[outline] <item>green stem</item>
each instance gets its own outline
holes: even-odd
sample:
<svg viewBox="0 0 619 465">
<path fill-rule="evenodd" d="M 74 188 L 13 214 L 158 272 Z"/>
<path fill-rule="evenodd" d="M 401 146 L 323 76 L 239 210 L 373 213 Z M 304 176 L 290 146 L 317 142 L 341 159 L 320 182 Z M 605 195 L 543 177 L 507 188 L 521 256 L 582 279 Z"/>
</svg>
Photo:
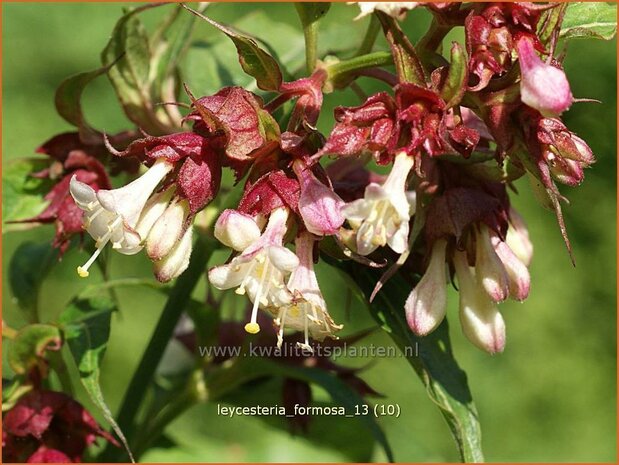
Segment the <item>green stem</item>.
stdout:
<svg viewBox="0 0 619 465">
<path fill-rule="evenodd" d="M 48 359 L 51 366 L 58 377 L 63 392 L 64 392 L 72 396 L 73 394 L 73 387 L 69 372 L 61 351 L 57 352 L 53 352 L 49 351 L 51 352 L 47 352 Z"/>
<path fill-rule="evenodd" d="M 214 247 L 206 237 L 200 237 L 194 245 L 190 263 L 188 269 L 180 276 L 171 290 L 170 295 L 164 307 L 163 311 L 147 347 L 126 391 L 117 419 L 117 423 L 126 436 L 128 443 L 132 444 L 135 431 L 135 419 L 148 388 L 168 342 L 173 335 L 174 329 L 186 306 L 194 289 L 203 273 Z M 119 458 L 125 451 L 119 450 L 109 444 L 100 457 L 103 462 L 109 462 Z"/>
<path fill-rule="evenodd" d="M 380 23 L 378 19 L 375 15 L 372 15 L 362 43 L 359 48 L 355 56 L 358 56 L 370 53 L 371 52 L 378 35 L 380 28 Z"/>
<path fill-rule="evenodd" d="M 311 20 L 307 21 L 304 13 L 302 10 L 303 6 L 295 2 L 295 6 L 302 22 L 305 42 L 306 58 L 306 65 L 308 74 L 311 74 L 315 70 L 317 59 L 317 41 L 318 21 Z"/>
<path fill-rule="evenodd" d="M 339 84 L 346 82 L 350 79 L 354 78 L 356 74 L 364 70 L 393 64 L 393 58 L 390 52 L 379 51 L 358 56 L 347 60 L 343 60 L 332 64 L 326 67 L 328 75 L 327 83 L 337 89 Z"/>
</svg>

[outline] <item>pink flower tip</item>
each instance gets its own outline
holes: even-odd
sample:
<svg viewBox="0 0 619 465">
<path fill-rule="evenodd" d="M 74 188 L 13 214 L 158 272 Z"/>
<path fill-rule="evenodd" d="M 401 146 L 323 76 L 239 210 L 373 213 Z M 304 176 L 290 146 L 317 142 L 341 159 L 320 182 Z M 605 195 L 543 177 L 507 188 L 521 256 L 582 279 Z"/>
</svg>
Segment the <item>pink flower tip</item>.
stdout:
<svg viewBox="0 0 619 465">
<path fill-rule="evenodd" d="M 542 61 L 535 51 L 533 43 L 530 39 L 525 37 L 519 40 L 517 45 L 522 76 L 520 88 L 522 102 L 535 109 L 547 117 L 557 116 L 570 107 L 573 102 L 573 98 L 567 78 L 564 71 Z"/>
</svg>

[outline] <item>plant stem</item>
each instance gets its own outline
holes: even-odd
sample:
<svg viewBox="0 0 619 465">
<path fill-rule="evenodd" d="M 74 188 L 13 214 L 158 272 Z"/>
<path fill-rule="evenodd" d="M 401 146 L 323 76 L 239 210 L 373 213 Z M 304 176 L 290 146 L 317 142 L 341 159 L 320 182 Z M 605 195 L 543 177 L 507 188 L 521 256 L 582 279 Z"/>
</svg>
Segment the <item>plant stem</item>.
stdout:
<svg viewBox="0 0 619 465">
<path fill-rule="evenodd" d="M 358 56 L 370 53 L 371 52 L 379 32 L 380 28 L 380 24 L 377 17 L 375 15 L 371 15 L 371 18 L 363 40 L 355 56 Z"/>
<path fill-rule="evenodd" d="M 173 335 L 174 329 L 185 308 L 193 290 L 201 277 L 212 252 L 215 247 L 207 237 L 199 237 L 194 245 L 190 263 L 188 268 L 177 280 L 171 291 L 160 318 L 126 392 L 116 421 L 121 429 L 125 434 L 130 445 L 135 432 L 135 418 L 144 399 L 146 391 L 150 385 L 154 374 L 169 340 Z M 109 462 L 123 457 L 119 457 L 124 451 L 116 449 L 109 443 L 99 459 Z"/>
<path fill-rule="evenodd" d="M 343 60 L 325 67 L 328 74 L 327 87 L 338 88 L 338 84 L 344 83 L 348 83 L 350 79 L 354 78 L 360 71 L 393 64 L 393 58 L 391 53 L 380 51 L 358 56 L 347 60 Z"/>
<path fill-rule="evenodd" d="M 305 15 L 302 11 L 303 6 L 295 2 L 295 7 L 302 21 L 305 42 L 306 60 L 306 66 L 308 74 L 311 74 L 315 68 L 317 60 L 317 41 L 318 21 L 310 20 L 305 19 Z"/>
</svg>

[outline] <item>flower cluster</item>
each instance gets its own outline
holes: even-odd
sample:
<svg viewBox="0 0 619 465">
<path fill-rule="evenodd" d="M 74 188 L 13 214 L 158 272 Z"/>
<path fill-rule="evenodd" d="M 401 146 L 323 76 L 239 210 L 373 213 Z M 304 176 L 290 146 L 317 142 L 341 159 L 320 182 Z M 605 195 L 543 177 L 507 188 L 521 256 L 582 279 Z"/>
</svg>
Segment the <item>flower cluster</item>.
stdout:
<svg viewBox="0 0 619 465">
<path fill-rule="evenodd" d="M 288 329 L 303 333 L 299 346 L 311 349 L 310 338 L 321 341 L 343 328 L 330 317 L 313 264 L 336 243 L 341 249 L 332 259 L 352 259 L 369 266 L 392 261 L 414 284 L 403 308 L 412 331 L 422 337 L 437 328 L 447 312 L 447 282 L 453 281 L 460 295 L 460 319 L 464 334 L 477 346 L 492 354 L 504 350 L 506 326 L 496 304 L 510 298 L 522 301 L 529 295 L 532 248 L 524 222 L 510 204 L 507 187 L 525 173 L 534 179 L 562 222 L 556 181 L 573 186 L 583 181 L 583 170 L 595 161 L 589 146 L 561 123 L 560 116 L 575 102 L 559 56 L 555 53 L 562 14 L 551 15 L 557 4 L 509 3 L 361 3 L 361 16 L 372 14 L 380 23 L 391 48 L 397 75 L 376 68 L 365 75 L 385 81 L 392 89 L 366 97 L 360 105 L 335 109 L 335 125 L 325 138 L 316 128 L 324 93 L 356 78 L 366 65 L 338 76 L 338 62 L 319 62 L 310 76 L 284 83 L 277 69 L 268 82 L 258 79 L 258 86 L 277 94 L 269 103 L 241 87 L 226 87 L 213 95 L 191 99 L 190 111 L 184 116 L 185 132 L 103 141 L 117 161 L 135 160 L 142 165 L 142 174 L 123 187 L 112 189 L 100 157 L 73 151 L 67 156 L 45 151 L 62 165 L 62 179 L 48 196 L 51 204 L 35 221 L 57 221 L 56 244 L 64 249 L 80 224 L 95 240 L 94 253 L 77 271 L 83 277 L 106 245 L 127 256 L 145 249 L 160 282 L 178 277 L 189 266 L 195 217 L 218 196 L 224 167 L 232 170 L 237 182 L 244 181 L 238 206 L 225 205 L 214 226 L 214 237 L 233 253 L 226 263 L 210 268 L 208 278 L 213 287 L 246 296 L 252 307 L 244 330 L 252 334 L 260 332 L 260 310 L 271 316 L 280 346 Z M 429 8 L 435 24 L 415 48 L 405 36 L 396 21 L 415 8 Z M 443 37 L 454 26 L 464 27 L 465 44 L 452 43 L 450 63 L 440 53 Z M 281 105 L 293 101 L 288 119 L 278 117 Z"/>
</svg>

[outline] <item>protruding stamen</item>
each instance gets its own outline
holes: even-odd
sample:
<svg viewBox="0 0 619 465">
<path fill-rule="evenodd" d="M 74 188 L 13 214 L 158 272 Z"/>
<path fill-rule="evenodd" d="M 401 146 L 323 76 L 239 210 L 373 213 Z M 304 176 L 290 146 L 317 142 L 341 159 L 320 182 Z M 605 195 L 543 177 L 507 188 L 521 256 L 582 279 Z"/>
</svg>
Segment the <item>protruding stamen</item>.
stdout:
<svg viewBox="0 0 619 465">
<path fill-rule="evenodd" d="M 268 274 L 269 263 L 268 259 L 264 264 L 262 271 L 262 274 L 257 292 L 254 298 L 250 323 L 245 325 L 245 331 L 251 334 L 255 334 L 260 331 L 260 327 L 257 321 L 258 310 L 259 306 L 263 293 L 263 289 L 266 278 Z"/>
<path fill-rule="evenodd" d="M 105 245 L 105 242 L 101 247 L 97 247 L 97 248 L 90 258 L 88 260 L 83 266 L 78 266 L 77 268 L 77 272 L 80 277 L 85 278 L 89 276 L 89 270 L 88 272 L 89 267 L 93 264 L 96 259 Z"/>
</svg>

